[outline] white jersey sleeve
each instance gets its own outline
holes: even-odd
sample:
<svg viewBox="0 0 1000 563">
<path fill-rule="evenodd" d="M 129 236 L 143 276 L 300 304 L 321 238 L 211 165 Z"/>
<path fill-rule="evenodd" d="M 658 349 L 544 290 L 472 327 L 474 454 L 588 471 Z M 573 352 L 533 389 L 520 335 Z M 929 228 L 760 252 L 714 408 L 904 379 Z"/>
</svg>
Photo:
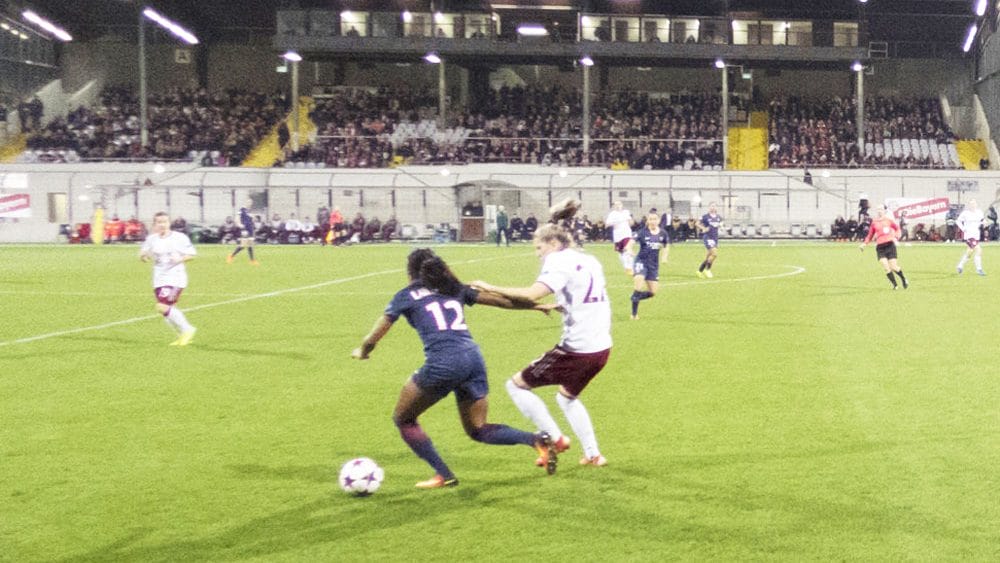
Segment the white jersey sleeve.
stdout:
<svg viewBox="0 0 1000 563">
<path fill-rule="evenodd" d="M 150 255 L 153 261 L 153 288 L 168 286 L 182 288 L 187 287 L 188 277 L 184 263 L 177 263 L 178 259 L 185 255 L 192 256 L 196 255 L 196 251 L 188 236 L 176 231 L 171 231 L 169 235 L 165 237 L 155 234 L 149 236 L 144 243 L 141 252 Z"/>
<path fill-rule="evenodd" d="M 541 273 L 536 280 L 551 289 L 563 311 L 563 329 L 560 346 L 569 351 L 583 353 L 599 352 L 610 348 L 613 344 L 610 333 L 611 317 L 610 303 L 607 296 L 605 279 L 601 263 L 592 256 L 574 249 L 565 249 L 549 254 L 544 260 Z"/>
</svg>

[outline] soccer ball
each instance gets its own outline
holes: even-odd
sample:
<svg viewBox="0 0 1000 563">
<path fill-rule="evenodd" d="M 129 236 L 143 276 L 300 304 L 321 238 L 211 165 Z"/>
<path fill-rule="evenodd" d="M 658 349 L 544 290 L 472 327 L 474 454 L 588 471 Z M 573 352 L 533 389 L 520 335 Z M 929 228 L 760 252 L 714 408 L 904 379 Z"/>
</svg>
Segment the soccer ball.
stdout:
<svg viewBox="0 0 1000 563">
<path fill-rule="evenodd" d="M 339 475 L 339 485 L 346 493 L 362 496 L 371 494 L 378 490 L 384 479 L 384 471 L 374 460 L 364 457 L 359 457 L 349 461 L 342 466 Z"/>
</svg>

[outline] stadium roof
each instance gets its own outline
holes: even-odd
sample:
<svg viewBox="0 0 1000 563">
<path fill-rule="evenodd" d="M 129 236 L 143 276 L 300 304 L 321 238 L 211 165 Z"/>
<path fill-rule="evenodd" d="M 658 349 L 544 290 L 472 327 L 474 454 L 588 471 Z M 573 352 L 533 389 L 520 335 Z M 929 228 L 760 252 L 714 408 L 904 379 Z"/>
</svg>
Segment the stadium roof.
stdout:
<svg viewBox="0 0 1000 563">
<path fill-rule="evenodd" d="M 972 0 L 870 0 L 863 5 L 857 0 L 532 0 L 436 0 L 434 8 L 446 11 L 494 10 L 504 6 L 538 7 L 546 5 L 598 13 L 662 13 L 690 15 L 716 15 L 730 12 L 757 13 L 768 16 L 779 17 L 855 19 L 862 12 L 868 21 L 872 38 L 893 41 L 926 41 L 961 46 L 967 26 L 974 20 Z M 220 36 L 219 29 L 254 28 L 265 31 L 274 29 L 276 10 L 289 8 L 382 11 L 430 9 L 430 0 L 71 0 L 3 0 L 7 13 L 16 14 L 26 7 L 30 7 L 62 24 L 76 37 L 84 39 L 97 37 L 116 27 L 132 27 L 137 20 L 141 5 L 150 5 L 193 30 L 198 36 L 208 41 Z"/>
</svg>

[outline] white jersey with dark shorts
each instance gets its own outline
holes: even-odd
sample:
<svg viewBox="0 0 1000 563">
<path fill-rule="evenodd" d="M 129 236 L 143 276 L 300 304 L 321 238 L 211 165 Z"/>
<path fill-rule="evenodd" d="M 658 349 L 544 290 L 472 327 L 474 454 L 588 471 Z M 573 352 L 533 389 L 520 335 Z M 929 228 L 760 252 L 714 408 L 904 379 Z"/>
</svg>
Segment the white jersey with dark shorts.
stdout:
<svg viewBox="0 0 1000 563">
<path fill-rule="evenodd" d="M 153 274 L 153 288 L 167 287 L 184 288 L 188 285 L 188 278 L 184 262 L 175 263 L 176 259 L 183 255 L 195 256 L 196 251 L 187 235 L 177 231 L 172 231 L 165 237 L 158 234 L 153 234 L 147 237 L 142 247 L 141 253 L 151 255 L 154 261 Z"/>
</svg>

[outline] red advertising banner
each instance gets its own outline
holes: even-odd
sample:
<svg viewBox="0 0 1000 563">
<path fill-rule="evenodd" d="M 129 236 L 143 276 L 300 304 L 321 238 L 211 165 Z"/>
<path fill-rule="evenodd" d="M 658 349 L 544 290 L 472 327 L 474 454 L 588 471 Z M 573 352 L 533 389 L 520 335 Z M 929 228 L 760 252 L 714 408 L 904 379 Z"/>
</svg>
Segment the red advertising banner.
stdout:
<svg viewBox="0 0 1000 563">
<path fill-rule="evenodd" d="M 0 195 L 0 217 L 22 218 L 31 216 L 30 198 L 30 194 L 11 194 L 9 195 Z"/>
<path fill-rule="evenodd" d="M 944 197 L 917 201 L 904 204 L 897 207 L 894 211 L 896 217 L 904 217 L 908 220 L 929 216 L 943 214 L 947 213 L 949 209 L 949 199 Z"/>
</svg>

